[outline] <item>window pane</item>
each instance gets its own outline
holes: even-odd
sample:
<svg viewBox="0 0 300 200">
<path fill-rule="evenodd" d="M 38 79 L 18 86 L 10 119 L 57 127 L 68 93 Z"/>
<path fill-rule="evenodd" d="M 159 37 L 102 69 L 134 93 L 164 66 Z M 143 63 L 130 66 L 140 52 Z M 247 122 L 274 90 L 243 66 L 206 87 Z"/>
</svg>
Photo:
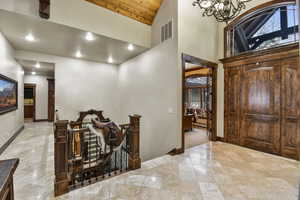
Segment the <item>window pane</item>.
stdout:
<svg viewBox="0 0 300 200">
<path fill-rule="evenodd" d="M 270 40 L 268 40 L 264 42 L 259 46 L 255 49 L 266 49 L 271 47 L 274 46 L 282 44 L 288 43 L 299 40 L 299 33 L 297 34 L 292 34 L 288 35 L 288 38 L 283 40 L 282 39 L 281 37 L 277 37 Z"/>
<path fill-rule="evenodd" d="M 277 31 L 281 29 L 280 24 L 281 24 L 280 13 L 280 9 L 277 9 L 273 15 L 269 19 L 253 36 L 251 37 L 255 37 L 260 36 L 265 34 L 270 33 Z"/>
<path fill-rule="evenodd" d="M 243 19 L 238 23 L 229 29 L 228 30 L 227 35 L 229 39 L 227 42 L 226 56 L 232 56 L 237 55 L 241 53 L 246 52 L 257 50 L 265 49 L 290 43 L 295 43 L 299 41 L 299 30 L 298 26 L 299 22 L 298 15 L 298 11 L 295 3 L 289 3 L 284 5 L 282 4 L 266 8 Z"/>
<path fill-rule="evenodd" d="M 292 27 L 295 26 L 299 24 L 298 12 L 295 5 L 289 5 L 288 7 L 287 5 L 288 21 L 288 27 Z"/>
</svg>

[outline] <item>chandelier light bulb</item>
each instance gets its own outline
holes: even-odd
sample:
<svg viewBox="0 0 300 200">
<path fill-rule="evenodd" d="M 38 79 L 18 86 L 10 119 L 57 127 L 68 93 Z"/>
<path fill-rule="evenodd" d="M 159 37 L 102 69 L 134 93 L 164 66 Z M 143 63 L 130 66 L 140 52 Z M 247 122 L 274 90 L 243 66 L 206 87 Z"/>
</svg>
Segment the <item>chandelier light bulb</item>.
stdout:
<svg viewBox="0 0 300 200">
<path fill-rule="evenodd" d="M 202 1 L 200 5 L 201 7 L 206 8 L 210 7 L 212 4 L 213 3 L 209 0 L 205 1 Z"/>
<path fill-rule="evenodd" d="M 215 6 L 216 10 L 221 11 L 224 9 L 224 4 L 222 3 L 217 3 L 219 4 L 215 4 Z"/>
</svg>

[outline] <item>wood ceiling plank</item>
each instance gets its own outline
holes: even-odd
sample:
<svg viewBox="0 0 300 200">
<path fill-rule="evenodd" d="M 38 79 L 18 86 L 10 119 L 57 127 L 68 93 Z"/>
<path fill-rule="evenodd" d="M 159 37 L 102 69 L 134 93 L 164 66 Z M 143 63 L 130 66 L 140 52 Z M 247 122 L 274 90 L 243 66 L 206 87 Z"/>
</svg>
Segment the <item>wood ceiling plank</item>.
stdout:
<svg viewBox="0 0 300 200">
<path fill-rule="evenodd" d="M 110 10 L 117 13 L 133 19 L 143 23 L 146 24 L 151 25 L 162 2 L 162 0 L 85 0 L 91 3 L 95 4 L 99 6 Z"/>
<path fill-rule="evenodd" d="M 139 4 L 133 1 L 123 0 L 118 0 L 119 2 L 124 4 L 128 6 L 133 8 L 134 9 L 138 12 L 144 12 L 148 14 L 148 15 L 155 16 L 156 14 L 156 10 L 154 9 L 150 9 L 152 8 L 144 4 Z"/>
</svg>

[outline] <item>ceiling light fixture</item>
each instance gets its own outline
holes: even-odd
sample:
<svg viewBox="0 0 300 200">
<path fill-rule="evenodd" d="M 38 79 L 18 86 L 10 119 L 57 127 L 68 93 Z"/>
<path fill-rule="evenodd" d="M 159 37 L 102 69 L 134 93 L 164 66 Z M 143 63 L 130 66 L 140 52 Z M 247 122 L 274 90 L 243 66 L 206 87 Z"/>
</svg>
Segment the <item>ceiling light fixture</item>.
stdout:
<svg viewBox="0 0 300 200">
<path fill-rule="evenodd" d="M 225 22 L 227 23 L 234 18 L 239 15 L 239 14 L 242 10 L 246 8 L 246 4 L 245 3 L 250 1 L 252 0 L 196 0 L 193 2 L 193 6 L 199 5 L 198 6 L 205 11 L 203 11 L 203 16 L 214 16 L 218 22 Z"/>
<path fill-rule="evenodd" d="M 30 33 L 29 34 L 25 36 L 25 38 L 26 40 L 31 42 L 35 41 L 35 40 L 34 36 Z"/>
<path fill-rule="evenodd" d="M 32 75 L 36 75 L 36 72 L 31 72 Z"/>
<path fill-rule="evenodd" d="M 131 51 L 135 50 L 134 49 L 134 45 L 133 44 L 129 44 L 128 46 L 128 50 Z"/>
<path fill-rule="evenodd" d="M 77 51 L 75 56 L 78 58 L 82 57 L 82 55 L 80 51 Z"/>
<path fill-rule="evenodd" d="M 88 32 L 87 31 L 85 38 L 87 41 L 91 41 L 95 40 L 95 38 L 93 34 L 94 33 Z"/>
<path fill-rule="evenodd" d="M 35 66 L 35 67 L 39 69 L 41 67 L 39 62 L 37 62 Z"/>
<path fill-rule="evenodd" d="M 113 58 L 111 57 L 108 58 L 108 63 L 113 63 Z"/>
</svg>

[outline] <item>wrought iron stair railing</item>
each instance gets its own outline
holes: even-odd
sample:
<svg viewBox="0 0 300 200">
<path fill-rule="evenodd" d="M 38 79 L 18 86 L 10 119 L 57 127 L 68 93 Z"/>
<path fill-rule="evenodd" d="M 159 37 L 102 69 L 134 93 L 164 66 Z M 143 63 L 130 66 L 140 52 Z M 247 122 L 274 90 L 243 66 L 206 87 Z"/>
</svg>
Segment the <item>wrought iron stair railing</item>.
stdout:
<svg viewBox="0 0 300 200">
<path fill-rule="evenodd" d="M 122 134 L 124 134 L 124 139 L 120 146 L 115 146 L 106 143 L 101 140 L 100 136 L 94 133 L 88 126 L 88 124 L 80 122 L 57 121 L 55 124 L 55 196 L 59 196 L 79 187 L 87 185 L 130 170 L 140 168 L 141 161 L 139 157 L 139 130 L 140 116 L 135 115 L 129 116 L 130 120 L 130 124 L 120 125 Z M 112 137 L 109 141 L 113 141 Z"/>
</svg>

